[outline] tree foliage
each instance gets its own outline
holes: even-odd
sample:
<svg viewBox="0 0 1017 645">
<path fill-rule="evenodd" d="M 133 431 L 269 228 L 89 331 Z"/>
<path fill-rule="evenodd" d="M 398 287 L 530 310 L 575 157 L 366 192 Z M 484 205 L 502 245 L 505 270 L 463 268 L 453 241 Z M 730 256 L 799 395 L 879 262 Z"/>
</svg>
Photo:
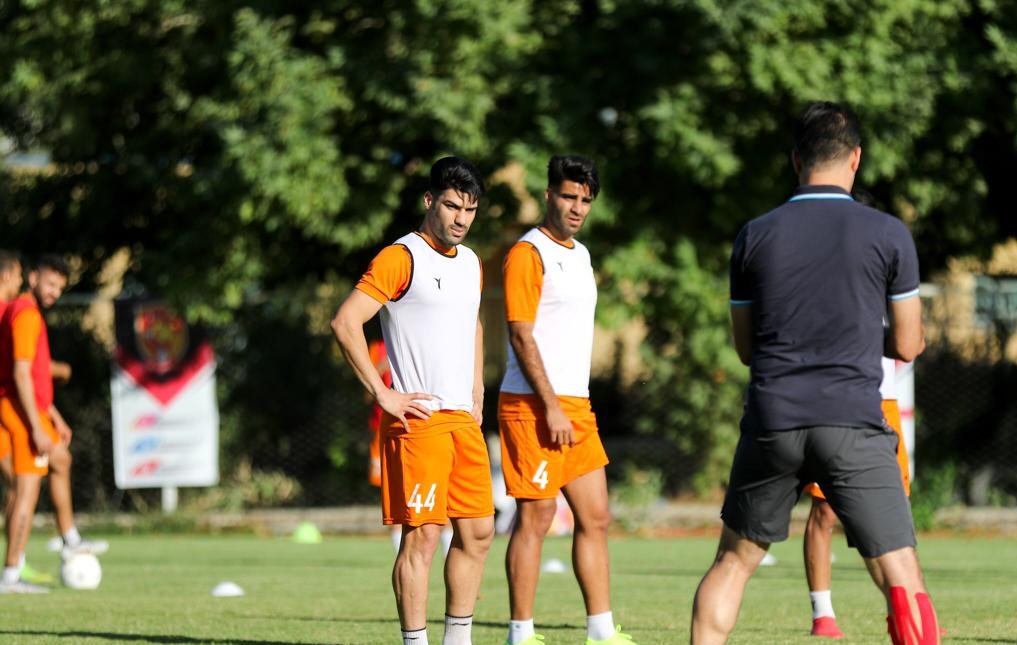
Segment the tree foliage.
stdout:
<svg viewBox="0 0 1017 645">
<path fill-rule="evenodd" d="M 539 197 L 548 154 L 576 150 L 599 160 L 605 187 L 585 236 L 601 266 L 606 319 L 641 317 L 647 324 L 645 405 L 634 412 L 637 430 L 667 435 L 688 454 L 703 449 L 700 485 L 715 481 L 718 460 L 734 435 L 745 372 L 727 345 L 725 263 L 731 237 L 745 221 L 785 199 L 795 182 L 788 164 L 790 117 L 809 99 L 845 100 L 859 111 L 865 131 L 861 183 L 882 207 L 905 218 L 916 237 L 926 275 L 955 254 L 985 254 L 999 237 L 1017 235 L 1017 193 L 1017 10 L 1006 0 L 812 0 L 652 0 L 638 3 L 613 0 L 329 0 L 308 4 L 195 0 L 23 0 L 0 4 L 0 127 L 14 151 L 47 150 L 52 163 L 40 173 L 7 168 L 0 184 L 2 244 L 30 252 L 53 248 L 81 256 L 87 282 L 120 247 L 131 251 L 130 280 L 181 302 L 193 317 L 224 323 L 244 307 L 281 300 L 301 317 L 325 285 L 348 284 L 378 244 L 417 224 L 424 174 L 434 157 L 453 152 L 473 158 L 487 174 L 514 160 L 527 169 L 526 188 Z M 478 221 L 471 239 L 484 250 L 499 241 L 499 226 L 519 205 L 510 191 L 495 191 L 490 203 L 503 219 Z"/>
</svg>

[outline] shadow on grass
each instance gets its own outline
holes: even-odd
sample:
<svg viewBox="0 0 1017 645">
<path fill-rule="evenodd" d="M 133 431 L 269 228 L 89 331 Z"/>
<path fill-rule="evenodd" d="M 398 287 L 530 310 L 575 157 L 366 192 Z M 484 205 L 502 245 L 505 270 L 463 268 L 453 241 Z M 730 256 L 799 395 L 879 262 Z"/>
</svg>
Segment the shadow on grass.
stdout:
<svg viewBox="0 0 1017 645">
<path fill-rule="evenodd" d="M 88 638 L 104 639 L 112 641 L 161 643 L 165 644 L 202 645 L 311 645 L 311 642 L 305 641 L 253 640 L 245 639 L 221 638 L 201 638 L 179 635 L 165 635 L 135 634 L 76 630 L 72 631 L 20 630 L 12 630 L 0 629 L 0 635 L 27 636 L 44 636 L 68 639 L 72 643 L 79 642 L 79 639 Z M 340 643 L 336 645 L 357 645 L 354 643 Z"/>
</svg>

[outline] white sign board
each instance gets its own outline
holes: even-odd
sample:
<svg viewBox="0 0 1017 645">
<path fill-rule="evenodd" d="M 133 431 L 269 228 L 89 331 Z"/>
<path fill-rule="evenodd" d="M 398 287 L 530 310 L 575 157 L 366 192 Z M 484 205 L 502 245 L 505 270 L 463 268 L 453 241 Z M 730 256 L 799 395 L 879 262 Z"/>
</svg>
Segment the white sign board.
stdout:
<svg viewBox="0 0 1017 645">
<path fill-rule="evenodd" d="M 210 486 L 218 483 L 218 443 L 219 421 L 216 398 L 215 375 L 215 361 L 209 361 L 199 369 L 173 397 L 163 403 L 118 365 L 114 364 L 111 382 L 112 398 L 115 481 L 119 488 L 152 488 L 170 486 Z"/>
</svg>

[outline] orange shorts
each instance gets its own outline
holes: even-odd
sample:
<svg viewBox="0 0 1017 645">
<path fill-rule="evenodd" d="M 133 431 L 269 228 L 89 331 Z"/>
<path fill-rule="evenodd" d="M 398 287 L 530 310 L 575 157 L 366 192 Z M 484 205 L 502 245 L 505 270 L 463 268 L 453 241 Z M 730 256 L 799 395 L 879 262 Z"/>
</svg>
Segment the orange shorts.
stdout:
<svg viewBox="0 0 1017 645">
<path fill-rule="evenodd" d="M 385 433 L 381 455 L 382 479 L 381 484 L 383 521 L 385 525 L 398 524 L 417 526 L 425 524 L 445 524 L 449 518 L 474 518 L 492 516 L 494 512 L 491 473 L 486 443 L 479 425 L 467 411 L 440 410 L 427 419 L 409 419 L 410 432 L 406 432 L 400 421 L 387 414 L 382 419 L 381 430 Z"/>
<path fill-rule="evenodd" d="M 903 487 L 906 495 L 910 496 L 910 483 L 909 460 L 908 454 L 902 431 L 901 417 L 897 400 L 893 399 L 882 400 L 882 410 L 887 424 L 894 430 L 898 437 L 897 452 L 897 460 L 901 471 Z M 804 488 L 804 492 L 817 499 L 826 500 L 825 496 L 816 483 L 810 483 Z"/>
<path fill-rule="evenodd" d="M 574 397 L 559 397 L 563 410 L 573 424 L 575 443 L 570 446 L 559 446 L 551 444 L 543 408 L 536 395 L 503 393 L 499 397 L 499 419 L 502 453 L 502 468 L 508 495 L 521 499 L 544 499 L 556 497 L 561 488 L 580 476 L 603 467 L 609 462 L 599 435 L 596 418 L 588 398 Z"/>
<path fill-rule="evenodd" d="M 48 456 L 37 454 L 20 405 L 5 397 L 0 399 L 0 424 L 6 429 L 10 439 L 13 458 L 13 470 L 15 475 L 38 475 L 43 476 L 48 474 Z M 47 412 L 40 410 L 39 414 L 40 420 L 45 430 L 55 444 L 61 440 L 55 429 Z"/>
</svg>

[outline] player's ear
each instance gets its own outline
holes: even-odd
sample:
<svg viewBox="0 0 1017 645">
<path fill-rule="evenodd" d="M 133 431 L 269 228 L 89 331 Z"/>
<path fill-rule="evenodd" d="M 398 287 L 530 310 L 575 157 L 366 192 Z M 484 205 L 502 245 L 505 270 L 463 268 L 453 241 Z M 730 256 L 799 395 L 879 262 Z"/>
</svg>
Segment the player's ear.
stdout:
<svg viewBox="0 0 1017 645">
<path fill-rule="evenodd" d="M 423 203 L 426 210 L 430 210 L 431 207 L 434 201 L 434 198 L 430 191 L 425 191 L 423 198 Z"/>
<path fill-rule="evenodd" d="M 859 145 L 852 150 L 850 159 L 852 172 L 858 173 L 857 172 L 859 168 L 862 150 Z"/>
</svg>

